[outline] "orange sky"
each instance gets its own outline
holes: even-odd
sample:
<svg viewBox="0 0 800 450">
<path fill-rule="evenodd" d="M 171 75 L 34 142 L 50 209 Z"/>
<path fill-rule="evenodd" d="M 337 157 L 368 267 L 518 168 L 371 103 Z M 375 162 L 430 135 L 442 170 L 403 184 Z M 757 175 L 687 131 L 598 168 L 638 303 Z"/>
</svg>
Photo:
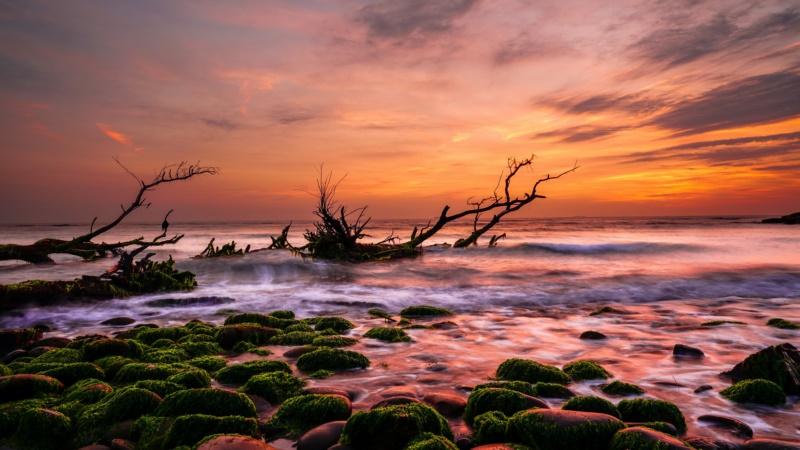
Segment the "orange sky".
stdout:
<svg viewBox="0 0 800 450">
<path fill-rule="evenodd" d="M 315 200 L 303 191 L 311 190 L 320 165 L 346 178 L 338 190 L 339 200 L 354 207 L 367 204 L 376 218 L 425 218 L 437 216 L 443 205 L 462 206 L 468 197 L 489 195 L 508 157 L 538 156 L 535 171 L 524 182 L 580 164 L 580 170 L 541 189 L 548 197 L 522 212 L 523 216 L 784 214 L 800 210 L 800 6 L 792 1 L 687 0 L 621 1 L 436 0 L 354 1 L 200 1 L 72 2 L 31 0 L 0 5 L 0 223 L 89 222 L 95 216 L 110 218 L 135 194 L 136 184 L 112 161 L 114 156 L 143 178 L 165 163 L 185 160 L 220 167 L 221 174 L 165 187 L 149 196 L 154 205 L 133 220 L 158 220 L 171 208 L 173 221 L 308 219 Z"/>
</svg>

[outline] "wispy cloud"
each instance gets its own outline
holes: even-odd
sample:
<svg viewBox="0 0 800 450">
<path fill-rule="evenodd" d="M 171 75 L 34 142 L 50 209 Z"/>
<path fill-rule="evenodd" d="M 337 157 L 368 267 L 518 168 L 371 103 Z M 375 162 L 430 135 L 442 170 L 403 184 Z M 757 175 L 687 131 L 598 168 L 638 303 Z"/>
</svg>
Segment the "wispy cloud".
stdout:
<svg viewBox="0 0 800 450">
<path fill-rule="evenodd" d="M 565 143 L 574 143 L 595 140 L 603 138 L 607 138 L 621 131 L 632 128 L 625 126 L 603 126 L 582 125 L 558 129 L 545 132 L 540 132 L 530 136 L 531 139 L 558 138 L 558 142 Z"/>
<path fill-rule="evenodd" d="M 130 149 L 138 152 L 144 148 L 135 146 L 131 138 L 113 129 L 107 124 L 98 122 L 96 125 L 105 135 L 117 142 Z"/>
<path fill-rule="evenodd" d="M 404 40 L 413 37 L 422 37 L 439 34 L 449 31 L 454 27 L 454 22 L 465 14 L 479 2 L 474 0 L 392 0 L 366 6 L 357 12 L 355 18 L 356 22 L 366 26 L 369 36 L 378 39 Z"/>
<path fill-rule="evenodd" d="M 232 131 L 236 129 L 237 125 L 233 122 L 229 120 L 225 119 L 214 119 L 205 118 L 201 119 L 203 123 L 211 127 L 218 128 L 227 131 Z"/>
</svg>

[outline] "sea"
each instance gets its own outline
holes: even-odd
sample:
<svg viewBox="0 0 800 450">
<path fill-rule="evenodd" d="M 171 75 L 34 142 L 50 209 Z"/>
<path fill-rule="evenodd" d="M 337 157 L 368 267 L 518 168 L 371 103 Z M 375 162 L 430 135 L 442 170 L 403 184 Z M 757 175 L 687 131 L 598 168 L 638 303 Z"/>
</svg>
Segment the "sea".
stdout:
<svg viewBox="0 0 800 450">
<path fill-rule="evenodd" d="M 596 360 L 621 381 L 635 383 L 647 391 L 645 396 L 676 402 L 686 416 L 690 434 L 737 440 L 730 432 L 698 419 L 703 414 L 723 415 L 744 421 L 755 430 L 756 437 L 800 439 L 800 408 L 796 397 L 779 407 L 732 404 L 718 394 L 731 383 L 717 376 L 757 350 L 786 341 L 800 347 L 800 331 L 765 326 L 768 319 L 778 317 L 800 323 L 800 226 L 760 223 L 764 216 L 719 216 L 711 217 L 608 217 L 522 218 L 503 221 L 473 247 L 458 250 L 446 245 L 468 234 L 473 224 L 464 221 L 445 228 L 427 243 L 420 257 L 358 264 L 305 259 L 287 250 L 265 250 L 288 222 L 173 223 L 169 231 L 185 235 L 176 245 L 154 249 L 156 260 L 173 257 L 179 269 L 194 272 L 199 286 L 191 292 L 148 294 L 130 298 L 42 307 L 29 304 L 0 316 L 0 329 L 44 324 L 54 329 L 51 335 L 114 334 L 115 329 L 100 322 L 122 316 L 162 326 L 177 325 L 196 319 L 219 325 L 233 312 L 267 312 L 279 309 L 292 309 L 299 318 L 333 314 L 350 319 L 358 326 L 349 333 L 357 338 L 372 327 L 387 325 L 366 312 L 376 307 L 395 315 L 410 305 L 430 305 L 451 309 L 455 315 L 437 319 L 455 324 L 437 330 L 410 330 L 414 343 L 390 344 L 365 338 L 354 348 L 374 361 L 370 369 L 312 382 L 320 386 L 346 386 L 356 391 L 354 407 L 364 409 L 391 389 L 412 389 L 421 396 L 430 391 L 468 395 L 468 387 L 491 379 L 497 366 L 507 358 L 520 357 L 558 366 L 580 359 Z M 57 255 L 55 265 L 40 266 L 14 262 L 0 262 L 0 285 L 33 279 L 54 280 L 101 274 L 117 262 L 112 257 L 87 263 L 71 256 Z M 88 224 L 0 225 L 0 242 L 31 243 L 43 237 L 68 239 L 88 232 Z M 427 225 L 423 220 L 372 220 L 364 242 L 380 241 L 392 235 L 407 240 L 413 228 Z M 122 224 L 97 240 L 106 242 L 161 234 L 160 224 Z M 196 259 L 213 237 L 215 246 L 235 242 L 238 248 L 251 247 L 247 255 Z M 292 222 L 288 241 L 299 246 L 312 222 Z M 704 358 L 674 357 L 674 344 L 690 345 L 705 352 Z M 579 395 L 601 395 L 598 379 L 570 386 Z M 578 339 L 582 331 L 601 331 L 608 339 L 593 341 Z M 612 306 L 628 314 L 588 315 L 601 306 Z M 714 320 L 739 321 L 744 325 L 700 326 Z M 494 248 L 487 246 L 491 235 L 505 235 Z M 709 384 L 713 389 L 695 394 L 696 387 Z M 275 348 L 272 357 L 279 359 L 283 349 Z M 188 299 L 183 302 L 157 302 L 164 299 Z M 260 358 L 248 353 L 237 360 Z M 547 399 L 556 408 L 563 400 Z"/>
</svg>

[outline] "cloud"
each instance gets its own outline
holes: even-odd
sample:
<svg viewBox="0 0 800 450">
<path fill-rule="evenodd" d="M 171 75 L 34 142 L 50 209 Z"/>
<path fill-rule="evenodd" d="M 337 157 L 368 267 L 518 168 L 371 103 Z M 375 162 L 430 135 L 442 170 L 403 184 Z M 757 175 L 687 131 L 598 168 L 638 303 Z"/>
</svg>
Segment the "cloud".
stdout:
<svg viewBox="0 0 800 450">
<path fill-rule="evenodd" d="M 639 116 L 646 116 L 662 110 L 673 102 L 664 96 L 651 96 L 644 92 L 638 92 L 629 94 L 619 94 L 615 93 L 599 94 L 587 97 L 575 97 L 564 99 L 547 99 L 535 102 L 536 104 L 553 108 L 573 115 L 601 113 L 607 111 L 620 111 Z"/>
<path fill-rule="evenodd" d="M 467 13 L 471 8 L 477 4 L 477 0 L 392 0 L 367 6 L 359 10 L 355 17 L 356 22 L 365 25 L 370 36 L 374 38 L 402 40 L 414 36 L 422 36 L 442 33 L 452 29 L 454 21 Z"/>
<path fill-rule="evenodd" d="M 501 66 L 511 64 L 516 62 L 533 58 L 554 56 L 559 53 L 563 53 L 568 50 L 565 46 L 540 37 L 534 37 L 526 31 L 521 33 L 514 38 L 506 41 L 498 47 L 493 56 L 493 63 L 497 66 Z"/>
<path fill-rule="evenodd" d="M 625 126 L 599 126 L 581 125 L 545 132 L 541 132 L 530 136 L 531 139 L 552 138 L 554 137 L 559 138 L 558 142 L 565 143 L 572 143 L 588 141 L 602 138 L 606 138 L 621 131 L 632 128 Z"/>
<path fill-rule="evenodd" d="M 209 126 L 219 128 L 226 131 L 230 131 L 234 130 L 239 127 L 233 122 L 229 120 L 225 119 L 214 119 L 202 118 L 202 122 Z"/>
<path fill-rule="evenodd" d="M 659 128 L 676 132 L 672 137 L 692 135 L 712 131 L 781 121 L 800 115 L 800 74 L 792 71 L 787 71 L 745 78 L 721 86 L 706 92 L 695 98 L 676 103 L 671 110 L 656 117 L 645 125 L 651 125 Z"/>
<path fill-rule="evenodd" d="M 119 132 L 114 130 L 107 124 L 98 122 L 96 125 L 105 135 L 117 142 L 130 149 L 137 151 L 137 152 L 142 150 L 142 147 L 136 147 L 131 139 L 127 136 Z"/>
</svg>

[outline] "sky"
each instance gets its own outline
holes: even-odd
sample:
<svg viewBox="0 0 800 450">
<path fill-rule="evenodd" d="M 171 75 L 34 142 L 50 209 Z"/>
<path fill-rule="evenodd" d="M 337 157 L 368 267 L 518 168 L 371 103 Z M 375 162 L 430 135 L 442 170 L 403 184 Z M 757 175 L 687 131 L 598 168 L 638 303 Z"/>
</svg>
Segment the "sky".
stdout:
<svg viewBox="0 0 800 450">
<path fill-rule="evenodd" d="M 581 166 L 575 172 L 540 186 L 540 198 L 518 216 L 732 215 L 800 212 L 800 1 L 680 0 L 558 0 L 450 0 L 122 1 L 0 1 L 0 223 L 60 223 L 110 219 L 134 198 L 138 185 L 113 159 L 145 180 L 165 164 L 187 161 L 220 168 L 219 174 L 163 186 L 148 196 L 153 205 L 132 220 L 159 220 L 173 208 L 172 222 L 203 220 L 281 220 L 310 218 L 316 200 L 312 195 L 320 170 L 341 179 L 337 200 L 352 207 L 367 205 L 375 218 L 432 218 L 446 205 L 463 209 L 469 199 L 490 196 L 508 159 L 535 156 L 535 167 L 516 176 L 514 193 L 524 194 L 536 179 Z"/>
</svg>

